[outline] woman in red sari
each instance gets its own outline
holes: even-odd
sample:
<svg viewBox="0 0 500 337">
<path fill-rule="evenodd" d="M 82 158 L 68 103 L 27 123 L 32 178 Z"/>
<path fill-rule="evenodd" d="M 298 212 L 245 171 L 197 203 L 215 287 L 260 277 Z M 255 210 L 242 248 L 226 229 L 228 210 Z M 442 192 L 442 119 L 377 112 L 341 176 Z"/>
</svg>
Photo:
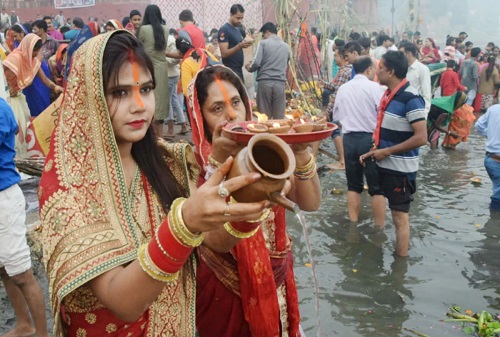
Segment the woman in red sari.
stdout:
<svg viewBox="0 0 500 337">
<path fill-rule="evenodd" d="M 153 89 L 155 85 L 153 65 L 139 40 L 124 29 L 93 37 L 76 51 L 61 106 L 57 125 L 52 135 L 50 152 L 47 157 L 38 193 L 43 231 L 44 260 L 48 277 L 54 320 L 54 337 L 104 336 L 121 337 L 149 336 L 195 337 L 195 279 L 196 261 L 192 250 L 201 244 L 216 250 L 222 246 L 216 232 L 228 221 L 259 219 L 271 202 L 228 204 L 223 196 L 258 180 L 260 175 L 250 174 L 222 181 L 230 168 L 231 159 L 225 162 L 201 188 L 196 188 L 199 171 L 189 144 L 168 144 L 156 137 L 152 124 L 155 108 Z"/>
<path fill-rule="evenodd" d="M 197 274 L 197 298 L 196 321 L 200 337 L 212 336 L 225 337 L 259 337 L 300 336 L 298 300 L 293 270 L 292 242 L 286 231 L 285 209 L 280 206 L 274 206 L 269 215 L 262 220 L 254 235 L 240 241 L 238 237 L 228 235 L 226 241 L 228 248 L 234 246 L 229 253 L 219 253 L 205 246 L 200 246 L 197 251 L 199 259 Z M 224 66 L 213 66 L 200 71 L 189 86 L 188 102 L 196 157 L 203 170 L 200 180 L 200 184 L 209 178 L 215 167 L 240 150 L 242 146 L 220 135 L 221 129 L 229 120 L 241 121 L 251 119 L 248 95 L 243 84 L 236 74 Z M 321 192 L 314 159 L 309 150 L 308 143 L 292 146 L 297 166 L 287 197 L 294 201 L 305 211 L 311 211 L 319 208 Z"/>
<path fill-rule="evenodd" d="M 426 64 L 439 63 L 441 60 L 440 54 L 434 41 L 432 38 L 427 38 L 425 41 L 425 45 L 423 49 L 422 50 L 422 63 Z"/>
</svg>

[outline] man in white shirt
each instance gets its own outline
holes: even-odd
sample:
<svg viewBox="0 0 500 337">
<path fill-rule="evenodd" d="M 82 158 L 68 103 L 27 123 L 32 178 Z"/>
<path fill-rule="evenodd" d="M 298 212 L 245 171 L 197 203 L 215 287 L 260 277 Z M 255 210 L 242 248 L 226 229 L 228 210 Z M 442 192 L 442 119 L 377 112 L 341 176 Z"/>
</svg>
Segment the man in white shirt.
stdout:
<svg viewBox="0 0 500 337">
<path fill-rule="evenodd" d="M 8 28 L 10 25 L 10 18 L 8 14 L 6 13 L 6 9 L 4 8 L 2 8 L 2 10 L 0 14 L 0 28 L 1 26 L 2 30 Z"/>
<path fill-rule="evenodd" d="M 373 53 L 373 57 L 378 60 L 380 60 L 382 56 L 382 55 L 386 53 L 390 45 L 390 37 L 386 35 L 379 35 L 376 39 L 377 43 L 377 47 L 374 49 Z"/>
<path fill-rule="evenodd" d="M 57 26 L 57 28 L 60 28 L 66 24 L 66 21 L 63 14 L 63 11 L 59 11 L 59 14 L 55 16 L 54 21 L 56 22 Z"/>
<path fill-rule="evenodd" d="M 361 194 L 363 190 L 363 176 L 365 176 L 368 186 L 368 192 L 372 198 L 372 208 L 376 230 L 384 227 L 386 201 L 379 183 L 377 165 L 375 161 L 367 161 L 364 168 L 359 161 L 360 156 L 368 152 L 373 146 L 373 132 L 376 126 L 378 107 L 385 89 L 373 80 L 376 71 L 374 64 L 370 56 L 360 56 L 353 63 L 353 68 L 356 74 L 353 79 L 339 87 L 333 111 L 334 119 L 339 119 L 342 125 L 343 141 L 346 174 L 348 187 L 347 200 L 349 219 L 354 222 L 358 221 L 361 202 Z"/>
<path fill-rule="evenodd" d="M 406 77 L 411 86 L 415 88 L 418 92 L 420 96 L 422 96 L 425 102 L 425 111 L 428 115 L 430 109 L 431 103 L 432 94 L 431 83 L 431 78 L 429 68 L 425 65 L 418 61 L 417 56 L 417 50 L 415 45 L 411 43 L 407 43 L 399 47 L 400 51 L 404 52 L 408 61 L 408 71 Z"/>
</svg>

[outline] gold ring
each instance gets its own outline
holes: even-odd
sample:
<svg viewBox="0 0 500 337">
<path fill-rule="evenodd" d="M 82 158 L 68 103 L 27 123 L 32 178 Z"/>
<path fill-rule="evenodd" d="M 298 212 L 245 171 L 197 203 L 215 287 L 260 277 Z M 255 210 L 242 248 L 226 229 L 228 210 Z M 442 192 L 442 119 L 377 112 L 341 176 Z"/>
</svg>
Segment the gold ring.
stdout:
<svg viewBox="0 0 500 337">
<path fill-rule="evenodd" d="M 229 190 L 224 186 L 224 182 L 221 182 L 219 185 L 218 189 L 218 193 L 221 198 L 227 198 L 230 194 Z"/>
<path fill-rule="evenodd" d="M 231 216 L 230 209 L 230 205 L 227 201 L 226 204 L 224 212 L 224 216 L 228 216 L 227 217 Z"/>
</svg>

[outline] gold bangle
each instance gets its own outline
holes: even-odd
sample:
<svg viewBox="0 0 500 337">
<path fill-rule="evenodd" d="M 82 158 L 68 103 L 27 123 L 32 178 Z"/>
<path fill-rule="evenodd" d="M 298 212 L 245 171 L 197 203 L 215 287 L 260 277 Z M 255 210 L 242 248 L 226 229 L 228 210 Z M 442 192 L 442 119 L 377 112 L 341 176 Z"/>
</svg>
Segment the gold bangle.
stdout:
<svg viewBox="0 0 500 337">
<path fill-rule="evenodd" d="M 138 250 L 138 260 L 141 267 L 144 272 L 149 276 L 155 280 L 162 282 L 171 282 L 176 280 L 179 276 L 179 272 L 171 274 L 163 272 L 160 268 L 156 266 L 149 255 L 147 248 L 148 244 L 147 243 L 140 246 Z"/>
<path fill-rule="evenodd" d="M 315 162 L 313 166 L 309 171 L 303 172 L 294 172 L 294 177 L 300 180 L 308 180 L 312 178 L 316 175 L 317 171 L 316 167 L 316 163 Z"/>
<path fill-rule="evenodd" d="M 271 209 L 267 209 L 261 216 L 259 219 L 255 220 L 248 220 L 245 222 L 254 223 L 261 222 L 266 219 L 269 215 L 271 211 Z M 235 200 L 233 196 L 230 196 L 230 200 L 229 203 L 231 204 L 238 203 L 237 200 Z"/>
<path fill-rule="evenodd" d="M 171 221 L 169 221 L 169 225 L 170 225 L 175 237 L 183 244 L 188 247 L 195 247 L 200 246 L 204 239 L 204 233 L 194 234 L 188 229 L 183 220 L 182 213 L 182 206 L 186 199 L 184 198 L 177 198 L 172 204 L 169 214 Z"/>
<path fill-rule="evenodd" d="M 269 215 L 271 210 L 269 209 L 267 209 L 261 216 L 259 219 L 255 220 L 248 220 L 245 222 L 254 223 L 261 222 L 265 220 Z"/>
<path fill-rule="evenodd" d="M 226 222 L 224 225 L 224 227 L 229 234 L 237 238 L 241 239 L 245 239 L 251 237 L 256 234 L 259 229 L 259 226 L 258 226 L 253 230 L 250 232 L 240 232 L 233 228 L 230 222 Z"/>
<path fill-rule="evenodd" d="M 311 153 L 310 155 L 310 160 L 303 166 L 296 166 L 295 171 L 293 172 L 298 173 L 309 172 L 315 165 L 315 159 L 313 155 Z"/>
<path fill-rule="evenodd" d="M 210 154 L 208 157 L 209 165 L 210 165 L 215 168 L 218 168 L 223 164 L 214 159 L 212 155 Z"/>
</svg>

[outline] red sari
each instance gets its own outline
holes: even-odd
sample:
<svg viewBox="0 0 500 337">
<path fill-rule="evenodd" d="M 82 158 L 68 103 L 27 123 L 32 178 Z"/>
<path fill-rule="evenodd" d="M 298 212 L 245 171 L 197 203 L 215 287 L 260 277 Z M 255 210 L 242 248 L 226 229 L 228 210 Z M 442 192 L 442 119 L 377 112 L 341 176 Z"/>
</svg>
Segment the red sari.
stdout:
<svg viewBox="0 0 500 337">
<path fill-rule="evenodd" d="M 291 241 L 286 232 L 285 209 L 280 206 L 272 209 L 270 216 L 261 223 L 260 230 L 252 237 L 242 240 L 228 254 L 217 253 L 206 247 L 200 246 L 197 252 L 199 259 L 197 275 L 196 323 L 200 337 L 211 336 L 226 337 L 259 337 L 300 336 L 299 328 L 300 318 L 298 306 L 298 299 L 293 270 L 293 260 L 291 250 Z M 211 145 L 205 135 L 204 122 L 195 87 L 199 72 L 189 86 L 188 104 L 193 132 L 193 140 L 198 161 L 202 168 L 207 167 L 208 157 L 212 150 Z M 248 96 L 242 97 L 245 104 L 248 118 L 250 118 L 250 108 Z M 204 171 L 200 177 L 200 185 L 204 180 Z M 282 330 L 287 332 L 282 334 Z"/>
<path fill-rule="evenodd" d="M 121 31 L 103 34 L 89 40 L 76 51 L 56 126 L 53 132 L 38 193 L 43 231 L 44 262 L 49 282 L 50 296 L 54 318 L 54 337 L 102 336 L 119 337 L 195 336 L 195 277 L 196 261 L 193 253 L 182 267 L 178 279 L 165 283 L 162 291 L 155 300 L 135 322 L 126 322 L 116 317 L 94 294 L 87 283 L 106 272 L 118 267 L 125 266 L 137 259 L 137 251 L 140 245 L 149 241 L 166 216 L 156 195 L 137 167 L 131 186 L 127 186 L 122 164 L 104 95 L 103 78 L 103 55 L 109 38 L 114 34 L 131 34 Z M 189 191 L 190 182 L 196 181 L 199 171 L 189 144 L 170 144 L 160 141 L 164 151 L 165 172 L 170 171 L 184 190 Z"/>
</svg>

